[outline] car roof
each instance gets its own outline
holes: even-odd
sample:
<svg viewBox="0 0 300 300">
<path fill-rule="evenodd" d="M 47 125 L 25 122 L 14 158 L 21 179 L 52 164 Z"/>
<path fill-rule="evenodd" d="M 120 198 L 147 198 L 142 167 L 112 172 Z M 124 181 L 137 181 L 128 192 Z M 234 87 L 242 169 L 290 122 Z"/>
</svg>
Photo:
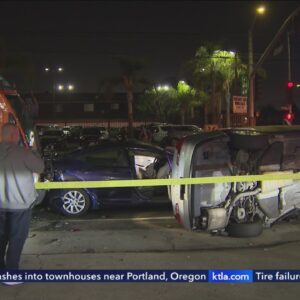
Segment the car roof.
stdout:
<svg viewBox="0 0 300 300">
<path fill-rule="evenodd" d="M 74 151 L 73 154 L 82 153 L 89 151 L 95 151 L 108 148 L 127 148 L 145 150 L 162 153 L 166 152 L 163 148 L 149 144 L 145 143 L 135 140 L 129 140 L 127 141 L 107 141 L 102 143 L 102 144 L 90 146 L 86 148 L 79 150 Z"/>
<path fill-rule="evenodd" d="M 251 134 L 255 133 L 268 134 L 285 133 L 288 132 L 300 132 L 300 125 L 291 125 L 293 126 L 281 125 L 276 126 L 272 125 L 268 125 L 270 126 L 264 126 L 246 127 L 230 128 L 220 129 L 221 131 L 226 132 L 247 133 Z"/>
</svg>

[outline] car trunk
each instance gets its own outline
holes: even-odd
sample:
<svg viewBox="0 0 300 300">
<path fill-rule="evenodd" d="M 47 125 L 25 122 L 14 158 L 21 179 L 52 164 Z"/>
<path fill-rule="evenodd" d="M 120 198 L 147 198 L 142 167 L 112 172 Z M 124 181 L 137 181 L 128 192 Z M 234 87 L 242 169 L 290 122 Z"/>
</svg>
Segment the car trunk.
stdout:
<svg viewBox="0 0 300 300">
<path fill-rule="evenodd" d="M 230 168 L 230 157 L 228 145 L 228 137 L 224 135 L 220 135 L 202 142 L 195 147 L 192 159 L 190 175 L 191 178 L 204 177 L 227 176 L 231 175 Z M 191 220 L 194 225 L 198 222 L 201 215 L 201 209 L 206 208 L 215 207 L 222 203 L 226 198 L 230 190 L 230 183 L 219 183 L 217 184 L 199 184 L 190 186 L 188 201 L 190 201 L 190 212 Z"/>
</svg>

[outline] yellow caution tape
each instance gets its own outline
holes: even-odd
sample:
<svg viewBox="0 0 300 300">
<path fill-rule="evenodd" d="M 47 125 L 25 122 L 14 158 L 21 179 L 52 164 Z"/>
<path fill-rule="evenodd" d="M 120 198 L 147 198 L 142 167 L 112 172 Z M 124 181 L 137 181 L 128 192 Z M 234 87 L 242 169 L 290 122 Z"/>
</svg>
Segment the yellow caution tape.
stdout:
<svg viewBox="0 0 300 300">
<path fill-rule="evenodd" d="M 279 173 L 281 174 L 272 173 L 274 174 L 254 175 L 232 176 L 218 176 L 210 177 L 188 178 L 155 179 L 143 179 L 121 180 L 114 180 L 92 181 L 80 181 L 58 182 L 37 182 L 35 185 L 36 189 L 57 189 L 100 188 L 132 187 L 158 186 L 181 185 L 206 184 L 226 183 L 233 182 L 251 182 L 255 181 L 276 180 L 300 180 L 300 173 L 295 173 L 293 174 L 289 173 L 285 174 Z"/>
</svg>

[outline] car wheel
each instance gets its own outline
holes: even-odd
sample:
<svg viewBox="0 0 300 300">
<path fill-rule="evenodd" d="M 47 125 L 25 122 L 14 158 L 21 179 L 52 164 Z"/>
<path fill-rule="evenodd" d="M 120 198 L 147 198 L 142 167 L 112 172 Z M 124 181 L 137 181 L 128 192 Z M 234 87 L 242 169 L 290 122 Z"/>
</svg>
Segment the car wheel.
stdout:
<svg viewBox="0 0 300 300">
<path fill-rule="evenodd" d="M 262 225 L 261 221 L 254 221 L 256 222 L 248 223 L 229 223 L 229 225 L 227 227 L 227 231 L 229 236 L 234 237 L 254 237 L 258 236 L 262 233 L 263 229 L 263 225 Z"/>
<path fill-rule="evenodd" d="M 89 196 L 85 191 L 81 190 L 66 190 L 63 194 L 61 198 L 61 205 L 60 210 L 64 215 L 69 216 L 80 216 L 86 213 L 88 210 L 90 206 L 90 200 Z"/>
</svg>

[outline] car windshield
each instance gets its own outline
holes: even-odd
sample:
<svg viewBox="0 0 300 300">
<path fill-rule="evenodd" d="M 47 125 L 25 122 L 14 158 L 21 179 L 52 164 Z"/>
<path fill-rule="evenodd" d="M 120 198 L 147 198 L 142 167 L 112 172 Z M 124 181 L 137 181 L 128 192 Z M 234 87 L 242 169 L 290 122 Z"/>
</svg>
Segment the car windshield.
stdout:
<svg viewBox="0 0 300 300">
<path fill-rule="evenodd" d="M 62 136 L 63 134 L 63 132 L 58 130 L 54 130 L 50 131 L 45 131 L 43 135 L 46 136 Z"/>
<path fill-rule="evenodd" d="M 82 132 L 83 135 L 99 135 L 100 130 L 98 129 L 100 128 L 84 128 Z"/>
<path fill-rule="evenodd" d="M 199 128 L 198 128 L 194 126 L 176 126 L 175 128 L 176 130 L 185 131 L 195 131 L 193 132 L 199 131 Z"/>
</svg>

